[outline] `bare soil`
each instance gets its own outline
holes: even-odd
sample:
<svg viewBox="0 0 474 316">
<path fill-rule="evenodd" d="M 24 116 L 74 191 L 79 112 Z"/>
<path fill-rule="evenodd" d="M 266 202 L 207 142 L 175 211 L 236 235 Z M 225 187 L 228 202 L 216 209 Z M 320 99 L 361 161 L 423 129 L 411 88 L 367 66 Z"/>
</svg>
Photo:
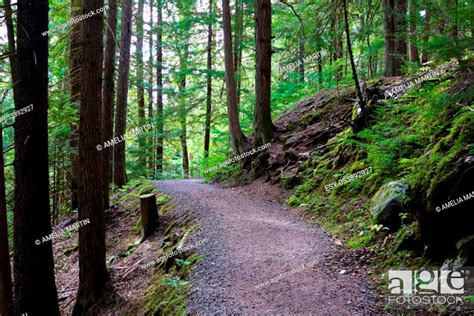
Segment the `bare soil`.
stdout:
<svg viewBox="0 0 474 316">
<path fill-rule="evenodd" d="M 157 185 L 160 191 L 171 195 L 177 203 L 179 209 L 189 212 L 190 216 L 201 226 L 199 232 L 190 239 L 195 243 L 207 237 L 208 241 L 195 250 L 206 257 L 197 264 L 192 277 L 193 283 L 190 300 L 187 305 L 187 311 L 190 315 L 223 313 L 256 314 L 276 314 L 357 315 L 378 314 L 382 312 L 375 307 L 378 296 L 367 278 L 367 268 L 344 261 L 340 263 L 334 261 L 345 251 L 334 243 L 335 238 L 323 229 L 311 223 L 295 211 L 284 207 L 278 202 L 283 195 L 276 189 L 258 181 L 248 186 L 233 188 L 224 188 L 203 183 L 199 180 L 177 180 L 175 181 L 158 181 Z M 256 285 L 319 259 L 318 264 L 299 271 L 257 290 Z"/>
</svg>

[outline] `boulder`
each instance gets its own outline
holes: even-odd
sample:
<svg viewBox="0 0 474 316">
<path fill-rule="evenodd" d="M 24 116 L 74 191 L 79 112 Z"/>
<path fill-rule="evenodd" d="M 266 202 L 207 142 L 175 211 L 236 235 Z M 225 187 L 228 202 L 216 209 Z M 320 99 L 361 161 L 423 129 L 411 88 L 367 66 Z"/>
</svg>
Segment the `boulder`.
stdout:
<svg viewBox="0 0 474 316">
<path fill-rule="evenodd" d="M 404 212 L 407 198 L 406 192 L 409 186 L 407 182 L 401 181 L 393 181 L 384 185 L 383 185 L 373 197 L 370 205 L 370 209 L 372 216 L 377 223 L 394 230 L 398 229 L 401 225 L 401 219 L 399 215 L 400 213 Z"/>
<path fill-rule="evenodd" d="M 441 269 L 448 269 L 452 270 L 454 269 L 458 269 L 464 266 L 472 266 L 474 262 L 474 234 L 466 237 L 459 240 L 456 244 L 457 256 L 454 258 L 450 258 L 445 260 Z"/>
</svg>

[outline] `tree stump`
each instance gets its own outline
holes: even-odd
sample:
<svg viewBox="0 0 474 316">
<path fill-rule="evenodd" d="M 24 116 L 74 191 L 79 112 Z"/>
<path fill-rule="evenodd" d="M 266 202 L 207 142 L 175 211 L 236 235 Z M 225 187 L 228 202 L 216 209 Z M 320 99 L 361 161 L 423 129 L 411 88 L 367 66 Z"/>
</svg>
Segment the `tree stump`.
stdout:
<svg viewBox="0 0 474 316">
<path fill-rule="evenodd" d="M 154 230 L 158 223 L 158 213 L 156 201 L 156 194 L 148 194 L 140 196 L 140 205 L 141 215 L 142 229 L 143 233 L 142 240 L 143 241 L 148 237 L 153 234 Z"/>
</svg>

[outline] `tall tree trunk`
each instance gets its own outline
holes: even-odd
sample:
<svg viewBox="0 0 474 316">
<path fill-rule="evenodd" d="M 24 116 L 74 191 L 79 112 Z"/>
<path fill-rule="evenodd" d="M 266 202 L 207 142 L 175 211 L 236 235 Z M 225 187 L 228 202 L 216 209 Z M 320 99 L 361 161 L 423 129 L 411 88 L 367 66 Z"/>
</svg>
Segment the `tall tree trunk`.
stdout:
<svg viewBox="0 0 474 316">
<path fill-rule="evenodd" d="M 189 159 L 187 141 L 187 125 L 186 118 L 187 114 L 185 93 L 186 95 L 186 74 L 188 62 L 188 44 L 184 44 L 184 52 L 180 53 L 179 60 L 180 65 L 179 84 L 179 118 L 181 130 L 180 133 L 180 139 L 182 154 L 182 174 L 183 178 L 189 178 Z M 184 39 L 187 43 L 188 38 Z"/>
<path fill-rule="evenodd" d="M 271 42 L 272 32 L 271 9 L 271 0 L 255 0 L 255 34 L 256 56 L 256 95 L 254 111 L 254 128 L 255 132 L 254 143 L 254 148 L 272 141 L 274 127 L 271 118 L 271 57 L 272 51 Z"/>
<path fill-rule="evenodd" d="M 79 220 L 87 220 L 91 223 L 79 229 L 79 287 L 76 302 L 72 315 L 85 315 L 93 304 L 97 302 L 102 295 L 108 275 L 106 265 L 105 222 L 105 214 L 103 200 L 103 191 L 96 188 L 103 188 L 103 178 L 97 175 L 103 173 L 103 154 L 95 148 L 101 141 L 102 77 L 103 55 L 103 14 L 97 14 L 82 21 L 82 37 L 84 41 L 82 48 L 81 91 L 81 99 L 79 133 L 80 182 L 78 187 L 79 199 L 79 210 L 78 214 Z M 104 6 L 103 0 L 82 0 L 83 12 L 88 12 Z"/>
<path fill-rule="evenodd" d="M 406 5 L 405 0 L 383 0 L 384 10 L 385 43 L 385 76 L 394 76 L 401 75 L 401 68 L 407 52 L 406 41 L 406 21 L 405 17 L 406 11 Z"/>
<path fill-rule="evenodd" d="M 149 41 L 149 49 L 148 72 L 148 81 L 149 87 L 147 91 L 148 93 L 148 116 L 150 123 L 153 118 L 153 37 L 154 27 L 153 4 L 153 0 L 150 0 L 149 4 L 150 16 L 149 14 L 150 24 L 150 30 L 148 35 Z M 154 164 L 155 164 L 154 145 L 154 137 L 148 140 L 149 144 L 147 147 L 147 152 L 149 156 L 147 167 L 151 172 L 152 174 L 152 179 L 155 179 Z"/>
<path fill-rule="evenodd" d="M 9 252 L 7 215 L 5 183 L 4 162 L 3 152 L 0 156 L 0 315 L 10 316 L 14 316 L 13 299 L 11 274 L 10 259 Z M 0 125 L 0 147 L 3 151 L 3 129 Z M 0 111 L 2 111 L 1 105 L 0 107 Z"/>
<path fill-rule="evenodd" d="M 19 110 L 33 104 L 35 109 L 27 114 L 16 117 L 14 125 L 15 147 L 14 232 L 14 281 L 16 309 L 17 313 L 41 313 L 45 315 L 60 315 L 59 311 L 54 274 L 54 266 L 52 244 L 48 242 L 41 244 L 41 238 L 51 233 L 49 189 L 48 156 L 48 36 L 44 36 L 40 33 L 48 29 L 48 0 L 18 0 L 17 49 L 18 74 L 19 78 L 15 108 Z"/>
<path fill-rule="evenodd" d="M 137 35 L 136 33 L 137 41 L 136 45 L 137 79 L 138 84 L 137 87 L 137 92 L 138 114 L 139 125 L 141 126 L 145 125 L 145 112 L 144 85 L 143 48 L 143 24 L 144 0 L 138 0 L 138 9 L 136 21 L 136 25 Z M 142 133 L 138 137 L 138 141 L 139 151 L 143 153 L 139 158 L 139 163 L 142 168 L 146 169 L 147 159 L 146 160 L 147 155 L 144 153 L 145 147 L 145 139 Z"/>
<path fill-rule="evenodd" d="M 348 53 L 350 61 L 352 71 L 352 75 L 357 95 L 359 108 L 360 108 L 360 112 L 358 116 L 354 125 L 354 131 L 356 132 L 360 130 L 365 127 L 367 122 L 366 115 L 366 104 L 362 94 L 361 87 L 359 83 L 356 66 L 355 65 L 352 49 L 349 30 L 348 16 L 347 7 L 347 0 L 343 0 L 344 17 L 345 29 L 347 44 Z"/>
<path fill-rule="evenodd" d="M 235 154 L 239 155 L 245 151 L 246 138 L 241 129 L 239 119 L 238 111 L 237 107 L 236 88 L 234 77 L 234 70 L 232 56 L 232 42 L 231 21 L 229 0 L 222 0 L 223 14 L 224 51 L 225 55 L 225 78 L 227 90 L 227 105 L 229 121 L 229 127 L 232 146 Z"/>
<path fill-rule="evenodd" d="M 431 11 L 431 7 L 429 6 L 430 2 L 429 0 L 425 0 L 425 9 L 426 7 L 425 16 L 425 28 L 424 32 L 423 39 L 424 46 L 422 56 L 422 63 L 424 63 L 428 62 L 429 58 L 429 53 L 427 49 L 427 45 L 429 40 L 430 28 Z"/>
<path fill-rule="evenodd" d="M 419 62 L 419 60 L 418 49 L 416 43 L 416 29 L 417 13 L 416 0 L 410 0 L 409 5 L 409 27 L 410 35 L 409 56 L 409 61 L 413 63 L 414 62 Z"/>
<path fill-rule="evenodd" d="M 124 137 L 126 129 L 127 101 L 128 97 L 128 83 L 130 60 L 131 31 L 132 25 L 132 16 L 133 0 L 123 0 L 122 5 L 122 29 L 120 51 L 120 60 L 118 74 L 117 100 L 115 120 L 115 137 L 119 138 Z M 127 182 L 125 152 L 125 141 L 124 141 L 114 145 L 114 183 L 120 188 Z"/>
<path fill-rule="evenodd" d="M 157 135 L 156 164 L 156 168 L 157 178 L 161 177 L 163 170 L 163 128 L 164 124 L 163 109 L 163 64 L 162 41 L 163 29 L 162 6 L 162 0 L 157 0 L 158 19 L 157 24 L 158 29 L 157 36 L 157 103 Z"/>
<path fill-rule="evenodd" d="M 241 86 L 242 66 L 242 54 L 243 44 L 244 10 L 244 0 L 236 0 L 235 7 L 235 34 L 234 60 L 234 68 L 236 79 L 237 109 L 241 108 L 240 107 Z"/>
<path fill-rule="evenodd" d="M 299 66 L 300 82 L 304 83 L 305 79 L 305 67 L 304 63 L 305 53 L 305 37 L 303 29 L 303 25 L 301 25 L 301 35 L 299 39 Z M 298 3 L 301 4 L 303 3 L 303 0 L 299 0 Z"/>
<path fill-rule="evenodd" d="M 102 140 L 107 141 L 113 138 L 114 97 L 115 89 L 114 79 L 115 67 L 116 44 L 117 22 L 117 15 L 118 9 L 117 4 L 117 0 L 109 0 L 109 6 L 106 31 L 106 42 L 104 58 L 104 79 L 102 85 L 102 118 L 101 122 L 102 126 Z M 110 207 L 109 196 L 109 185 L 112 181 L 112 160 L 113 150 L 110 148 L 106 148 L 103 152 L 103 157 L 104 179 L 103 183 L 104 191 L 104 208 L 107 209 Z"/>
<path fill-rule="evenodd" d="M 0 147 L 3 151 L 0 155 L 0 315 L 11 316 L 15 315 L 12 288 L 11 269 L 9 251 L 9 241 L 7 217 L 5 180 L 3 148 L 3 129 L 0 124 Z M 5 20 L 7 28 L 8 46 L 8 50 L 10 54 L 9 63 L 10 61 L 11 79 L 15 96 L 17 89 L 18 74 L 15 38 L 14 33 L 14 28 L 10 0 L 5 0 Z M 0 113 L 3 113 L 3 110 L 0 103 Z"/>
<path fill-rule="evenodd" d="M 204 156 L 206 159 L 209 155 L 210 137 L 211 110 L 212 111 L 212 58 L 212 45 L 213 27 L 212 29 L 213 19 L 212 14 L 213 0 L 209 0 L 209 13 L 208 32 L 207 55 L 207 83 L 206 106 L 205 131 L 204 144 Z"/>
<path fill-rule="evenodd" d="M 406 18 L 407 10 L 407 0 L 396 0 L 395 2 L 396 6 L 395 9 L 397 13 L 395 17 L 396 29 L 397 35 L 395 39 L 397 56 L 396 60 L 397 64 L 397 70 L 399 74 L 401 74 L 402 66 L 406 59 L 407 53 L 407 22 Z"/>
<path fill-rule="evenodd" d="M 81 23 L 77 23 L 72 26 L 69 36 L 69 68 L 70 100 L 73 105 L 79 112 L 80 95 L 81 91 L 80 89 L 81 67 L 81 52 L 80 52 L 82 44 L 81 35 Z M 70 186 L 71 184 L 71 210 L 77 210 L 78 206 L 78 183 L 80 175 L 78 148 L 78 136 L 79 122 L 73 122 L 71 125 L 71 133 L 69 142 L 72 150 L 71 155 Z M 81 0 L 71 0 L 71 18 L 73 18 L 81 15 Z M 79 114 L 77 114 L 76 119 L 78 118 Z"/>
</svg>

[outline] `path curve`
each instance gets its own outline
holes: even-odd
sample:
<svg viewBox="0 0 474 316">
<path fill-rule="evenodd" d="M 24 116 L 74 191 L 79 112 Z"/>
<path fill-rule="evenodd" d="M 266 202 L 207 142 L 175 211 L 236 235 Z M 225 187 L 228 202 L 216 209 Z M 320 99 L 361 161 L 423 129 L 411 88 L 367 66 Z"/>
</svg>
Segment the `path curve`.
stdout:
<svg viewBox="0 0 474 316">
<path fill-rule="evenodd" d="M 190 299 L 187 305 L 187 312 L 192 315 L 203 314 L 283 314 L 344 315 L 365 315 L 374 313 L 374 292 L 361 273 L 340 274 L 331 269 L 330 261 L 336 250 L 328 233 L 321 228 L 306 221 L 296 214 L 249 187 L 223 188 L 194 180 L 179 180 L 157 181 L 158 188 L 161 192 L 169 194 L 174 198 L 179 208 L 184 208 L 200 224 L 200 230 L 189 243 L 195 243 L 205 238 L 209 240 L 198 248 L 197 252 L 205 257 L 197 266 L 193 274 L 193 283 Z M 287 272 L 291 272 L 275 283 L 256 289 L 257 285 Z M 318 260 L 318 264 L 308 267 L 314 260 Z M 306 267 L 297 272 L 290 270 Z"/>
</svg>

